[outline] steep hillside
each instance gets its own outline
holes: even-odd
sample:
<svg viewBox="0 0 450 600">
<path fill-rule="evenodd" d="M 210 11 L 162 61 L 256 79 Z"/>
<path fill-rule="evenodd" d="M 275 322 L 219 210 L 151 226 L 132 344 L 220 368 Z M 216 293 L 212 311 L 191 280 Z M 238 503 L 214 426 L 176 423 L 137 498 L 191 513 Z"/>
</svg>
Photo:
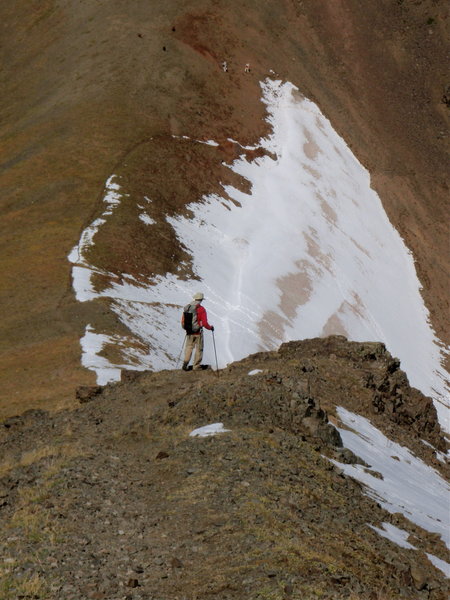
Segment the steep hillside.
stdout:
<svg viewBox="0 0 450 600">
<path fill-rule="evenodd" d="M 93 374 L 80 367 L 80 339 L 91 321 L 123 337 L 129 333 L 101 299 L 81 304 L 74 300 L 68 256 L 86 226 L 103 213 L 104 186 L 112 174 L 120 170 L 133 196 L 153 193 L 161 215 L 179 215 L 187 203 L 222 188 L 221 183 L 245 186 L 243 181 L 227 181 L 222 162 L 232 160 L 242 151 L 239 145 L 250 145 L 269 132 L 259 83 L 272 73 L 295 84 L 304 95 L 315 101 L 368 170 L 388 214 L 413 253 L 436 334 L 447 343 L 448 275 L 446 264 L 446 210 L 448 183 L 445 167 L 448 147 L 448 94 L 447 90 L 448 6 L 445 1 L 425 0 L 419 2 L 346 0 L 330 3 L 288 0 L 228 2 L 224 5 L 211 1 L 152 3 L 140 0 L 125 3 L 114 0 L 47 0 L 30 4 L 3 3 L 0 9 L 2 34 L 0 84 L 1 250 L 1 415 L 13 414 L 27 407 L 70 406 L 75 385 L 94 381 Z M 124 204 L 118 221 L 98 239 L 96 260 L 114 273 L 147 277 L 174 271 L 182 261 L 189 278 L 189 249 L 182 248 L 167 225 L 150 240 L 143 224 L 128 226 L 136 204 Z M 215 153 L 172 136 L 186 136 L 195 140 L 216 140 L 220 145 Z"/>
<path fill-rule="evenodd" d="M 444 475 L 449 472 L 442 453 L 446 448 L 431 400 L 410 387 L 402 370 L 381 344 L 350 343 L 338 336 L 285 344 L 276 352 L 256 354 L 217 373 L 172 371 L 125 374 L 121 384 L 78 389 L 79 409 L 54 413 L 35 411 L 5 420 L 1 426 L 0 500 L 1 596 L 4 600 L 22 597 L 74 600 L 95 599 L 133 599 L 309 600 L 314 598 L 366 600 L 445 599 L 450 589 L 441 569 L 448 569 L 448 548 Z M 349 433 L 365 443 L 371 440 L 367 431 L 357 431 L 366 416 L 386 440 L 362 460 L 341 443 Z M 346 427 L 338 416 L 344 409 L 353 416 Z M 211 437 L 196 437 L 210 424 Z M 421 475 L 411 479 L 409 468 Z"/>
</svg>

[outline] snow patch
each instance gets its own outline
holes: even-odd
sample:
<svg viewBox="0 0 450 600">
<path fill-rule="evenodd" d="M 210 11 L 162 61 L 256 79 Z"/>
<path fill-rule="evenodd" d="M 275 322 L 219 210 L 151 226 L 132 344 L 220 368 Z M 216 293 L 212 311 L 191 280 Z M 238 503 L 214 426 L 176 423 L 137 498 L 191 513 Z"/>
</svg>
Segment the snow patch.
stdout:
<svg viewBox="0 0 450 600">
<path fill-rule="evenodd" d="M 87 228 L 83 230 L 79 243 L 75 246 L 69 254 L 68 258 L 70 262 L 80 264 L 88 264 L 85 260 L 84 254 L 87 249 L 92 246 L 94 237 L 98 230 L 106 221 L 106 217 L 111 215 L 113 211 L 120 203 L 122 195 L 120 192 L 120 187 L 118 183 L 113 180 L 118 176 L 112 174 L 106 182 L 103 203 L 107 205 L 101 217 L 94 220 Z"/>
<path fill-rule="evenodd" d="M 105 344 L 112 342 L 111 337 L 103 334 L 99 334 L 95 333 L 89 324 L 86 328 L 84 337 L 80 341 L 82 348 L 82 365 L 87 368 L 93 370 L 97 373 L 97 384 L 104 385 L 113 381 L 120 381 L 121 375 L 121 369 L 112 367 L 108 360 L 103 357 L 99 356 Z"/>
<path fill-rule="evenodd" d="M 145 213 L 140 213 L 139 218 L 142 221 L 146 224 L 149 225 L 155 224 L 157 222 Z"/>
<path fill-rule="evenodd" d="M 437 459 L 441 462 L 446 463 L 450 456 L 450 448 L 447 453 L 447 454 L 443 452 L 436 450 L 432 444 L 431 444 L 425 440 L 422 439 L 421 442 L 428 447 L 432 449 Z"/>
<path fill-rule="evenodd" d="M 248 372 L 248 375 L 251 376 L 264 372 L 260 369 L 255 369 Z"/>
<path fill-rule="evenodd" d="M 92 326 L 87 324 L 84 335 L 80 341 L 82 349 L 82 365 L 87 368 L 96 372 L 97 376 L 97 384 L 104 385 L 111 382 L 120 381 L 121 377 L 121 370 L 129 368 L 129 364 L 121 364 L 112 366 L 109 360 L 102 356 L 100 354 L 107 345 L 127 349 L 129 356 L 134 358 L 134 370 L 144 370 L 149 367 L 143 362 L 140 362 L 141 356 L 139 352 L 136 348 L 130 348 L 130 339 L 122 336 L 114 335 L 113 336 L 94 332 Z"/>
<path fill-rule="evenodd" d="M 408 542 L 409 533 L 387 522 L 382 522 L 382 529 L 371 525 L 368 526 L 380 535 L 388 539 L 403 548 L 410 549 L 416 549 L 413 545 Z"/>
<path fill-rule="evenodd" d="M 430 561 L 437 569 L 441 570 L 444 575 L 448 578 L 450 579 L 450 564 L 443 560 L 429 553 L 425 553 Z"/>
<path fill-rule="evenodd" d="M 211 436 L 222 433 L 229 432 L 230 430 L 224 428 L 223 423 L 216 423 L 208 425 L 193 430 L 189 435 L 192 437 L 206 437 Z"/>
<path fill-rule="evenodd" d="M 333 461 L 348 475 L 367 485 L 367 494 L 378 502 L 391 513 L 399 512 L 411 521 L 428 531 L 439 534 L 450 549 L 450 535 L 449 508 L 450 486 L 437 471 L 412 454 L 410 450 L 390 440 L 366 419 L 339 406 L 337 413 L 343 424 L 351 429 L 338 428 L 344 445 L 370 465 L 372 470 L 380 472 L 383 476 L 382 480 L 372 476 L 360 465 L 349 465 Z"/>
<path fill-rule="evenodd" d="M 416 550 L 416 547 L 411 544 L 407 541 L 409 534 L 408 532 L 396 527 L 389 523 L 383 521 L 381 529 L 372 525 L 368 526 L 380 535 L 388 539 L 402 548 Z M 443 560 L 427 552 L 426 555 L 432 564 L 444 574 L 448 578 L 450 578 L 450 564 Z"/>
<path fill-rule="evenodd" d="M 101 270 L 90 264 L 86 257 L 86 253 L 94 244 L 94 239 L 96 234 L 101 226 L 106 223 L 107 218 L 112 215 L 113 211 L 120 203 L 122 196 L 119 184 L 114 180 L 118 177 L 113 174 L 106 180 L 103 202 L 106 206 L 101 217 L 97 218 L 86 228 L 82 232 L 79 242 L 71 251 L 68 256 L 68 260 L 75 266 L 72 269 L 72 284 L 77 300 L 83 302 L 93 299 L 99 295 L 95 291 L 91 283 L 91 277 L 93 273 L 109 274 Z"/>
</svg>

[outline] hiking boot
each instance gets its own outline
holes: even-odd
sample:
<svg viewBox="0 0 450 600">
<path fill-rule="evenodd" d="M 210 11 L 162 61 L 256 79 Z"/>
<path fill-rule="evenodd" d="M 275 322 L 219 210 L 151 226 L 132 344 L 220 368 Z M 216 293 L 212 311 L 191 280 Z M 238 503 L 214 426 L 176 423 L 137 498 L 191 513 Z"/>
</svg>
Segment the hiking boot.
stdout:
<svg viewBox="0 0 450 600">
<path fill-rule="evenodd" d="M 182 368 L 184 371 L 188 371 L 189 370 L 188 363 L 189 362 L 183 362 Z"/>
</svg>

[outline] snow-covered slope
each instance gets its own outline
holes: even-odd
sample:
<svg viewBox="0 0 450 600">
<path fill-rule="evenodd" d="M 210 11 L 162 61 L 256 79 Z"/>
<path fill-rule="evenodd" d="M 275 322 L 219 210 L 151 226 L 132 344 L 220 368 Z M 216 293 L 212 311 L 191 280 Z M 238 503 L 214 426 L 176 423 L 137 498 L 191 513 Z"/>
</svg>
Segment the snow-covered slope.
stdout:
<svg viewBox="0 0 450 600">
<path fill-rule="evenodd" d="M 134 335 L 149 345 L 148 355 L 132 348 L 128 368 L 147 369 L 175 368 L 183 342 L 183 332 L 179 326 L 180 309 L 198 289 L 205 293 L 204 305 L 216 329 L 215 339 L 220 366 L 262 349 L 275 349 L 282 341 L 340 333 L 353 340 L 375 340 L 385 342 L 390 352 L 399 357 L 412 385 L 436 399 L 442 425 L 449 430 L 445 373 L 441 365 L 444 352 L 429 323 L 429 315 L 422 299 L 413 257 L 388 219 L 377 194 L 371 189 L 369 175 L 315 104 L 302 96 L 293 84 L 267 80 L 262 85 L 263 100 L 267 107 L 272 134 L 257 144 L 268 153 L 252 162 L 240 157 L 229 167 L 252 183 L 250 195 L 227 185 L 223 197 L 212 196 L 200 199 L 192 208 L 193 218 L 179 217 L 169 220 L 179 240 L 192 254 L 194 270 L 201 282 L 186 281 L 172 274 L 157 279 L 144 286 L 125 274 L 120 283 L 112 276 L 108 289 L 97 292 L 90 281 L 97 268 L 86 261 L 85 252 L 95 241 L 95 234 L 120 200 L 120 180 L 113 176 L 108 180 L 104 214 L 87 228 L 69 258 L 73 264 L 73 283 L 79 301 L 85 301 L 100 295 L 111 299 L 111 308 Z M 86 325 L 86 337 L 82 340 L 84 365 L 97 371 L 100 383 L 118 378 L 118 369 L 128 366 L 108 363 L 99 350 L 104 342 L 115 343 L 115 339 Z M 214 365 L 211 339 L 206 338 L 206 360 Z M 136 198 L 137 205 L 145 205 L 152 198 Z M 126 348 L 126 340 L 119 338 L 117 343 Z M 152 236 L 152 223 L 149 219 L 148 230 Z"/>
<path fill-rule="evenodd" d="M 349 475 L 361 481 L 366 487 L 367 493 L 391 513 L 401 513 L 409 520 L 430 532 L 438 534 L 450 550 L 449 508 L 450 486 L 438 472 L 422 461 L 406 448 L 392 441 L 384 435 L 365 418 L 340 407 L 337 412 L 345 428 L 341 428 L 340 432 L 344 445 L 369 464 L 374 472 L 381 473 L 382 477 L 378 477 L 360 465 L 349 465 L 335 462 Z M 403 531 L 385 522 L 383 530 L 373 527 L 379 534 L 389 538 L 395 543 L 414 549 L 416 548 L 406 541 L 408 534 L 402 538 Z M 450 564 L 430 555 L 427 557 L 450 578 Z"/>
</svg>

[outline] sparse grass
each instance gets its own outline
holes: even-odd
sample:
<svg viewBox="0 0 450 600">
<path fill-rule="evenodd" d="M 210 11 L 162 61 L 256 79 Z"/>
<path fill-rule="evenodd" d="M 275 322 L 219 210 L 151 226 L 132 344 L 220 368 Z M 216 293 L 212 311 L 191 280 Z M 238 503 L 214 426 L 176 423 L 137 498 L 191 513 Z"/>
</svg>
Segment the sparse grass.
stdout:
<svg viewBox="0 0 450 600">
<path fill-rule="evenodd" d="M 39 477 L 34 484 L 19 488 L 15 502 L 15 509 L 8 522 L 4 522 L 4 527 L 0 534 L 8 538 L 8 530 L 14 532 L 9 545 L 9 551 L 14 559 L 6 560 L 0 566 L 0 600 L 17 600 L 17 598 L 38 598 L 42 600 L 48 597 L 48 583 L 39 573 L 40 565 L 44 565 L 49 550 L 59 543 L 62 532 L 60 526 L 46 506 L 46 501 L 52 497 L 52 489 L 62 468 L 68 464 L 72 458 L 82 453 L 74 446 L 61 445 L 57 447 L 45 446 L 23 454 L 18 461 L 4 461 L 2 465 L 3 473 L 15 467 L 25 467 L 42 461 Z M 35 565 L 34 572 L 28 572 L 30 564 Z M 23 572 L 26 564 L 28 570 Z"/>
<path fill-rule="evenodd" d="M 285 600 L 289 597 L 293 600 L 319 600 L 322 598 L 329 598 L 329 590 L 314 587 L 313 585 L 303 585 L 299 591 L 294 592 L 292 596 L 287 596 L 284 590 L 284 584 L 279 583 L 277 587 L 271 587 L 267 585 L 253 593 L 249 600 Z M 360 597 L 358 600 L 362 600 Z"/>
<path fill-rule="evenodd" d="M 254 594 L 252 595 L 250 600 L 284 600 L 286 597 L 282 590 L 266 587 L 259 590 Z"/>
<path fill-rule="evenodd" d="M 0 600 L 17 600 L 17 598 L 39 598 L 39 600 L 46 600 L 48 589 L 46 583 L 39 574 L 35 573 L 19 578 L 12 574 L 8 574 L 4 575 L 0 570 Z"/>
<path fill-rule="evenodd" d="M 32 505 L 26 502 L 15 511 L 10 521 L 10 526 L 14 528 L 19 528 L 27 539 L 33 543 L 40 543 L 46 541 L 53 543 L 57 540 L 57 532 L 56 527 L 52 524 L 52 520 L 47 512 L 39 505 Z"/>
<path fill-rule="evenodd" d="M 57 482 L 56 477 L 63 467 L 67 465 L 70 459 L 82 453 L 74 446 L 61 446 L 57 448 L 50 448 L 46 447 L 24 454 L 19 462 L 21 466 L 32 464 L 44 458 L 51 457 L 35 485 L 25 486 L 19 489 L 16 508 L 9 522 L 9 527 L 20 529 L 27 540 L 33 543 L 39 543 L 46 541 L 52 545 L 57 543 L 59 531 L 53 519 L 43 504 L 47 500 L 51 497 L 51 489 Z M 60 451 L 60 457 L 53 456 Z"/>
<path fill-rule="evenodd" d="M 392 595 L 382 590 L 377 590 L 379 591 L 373 592 L 372 596 L 373 600 L 393 600 L 393 599 Z M 349 596 L 348 600 L 361 600 L 361 596 L 354 593 L 353 593 Z"/>
<path fill-rule="evenodd" d="M 0 465 L 0 478 L 6 475 L 13 469 L 27 467 L 38 462 L 43 459 L 52 457 L 55 461 L 59 460 L 67 460 L 81 454 L 80 448 L 72 444 L 63 444 L 53 446 L 46 445 L 23 453 L 19 459 L 11 456 L 5 458 Z M 55 463 L 54 462 L 56 468 L 57 463 L 60 469 L 61 465 L 56 462 Z"/>
<path fill-rule="evenodd" d="M 0 466 L 0 477 L 5 476 L 10 471 L 15 468 L 26 467 L 42 459 L 54 455 L 54 448 L 47 446 L 46 446 L 23 453 L 18 460 L 11 456 L 4 459 Z"/>
</svg>

